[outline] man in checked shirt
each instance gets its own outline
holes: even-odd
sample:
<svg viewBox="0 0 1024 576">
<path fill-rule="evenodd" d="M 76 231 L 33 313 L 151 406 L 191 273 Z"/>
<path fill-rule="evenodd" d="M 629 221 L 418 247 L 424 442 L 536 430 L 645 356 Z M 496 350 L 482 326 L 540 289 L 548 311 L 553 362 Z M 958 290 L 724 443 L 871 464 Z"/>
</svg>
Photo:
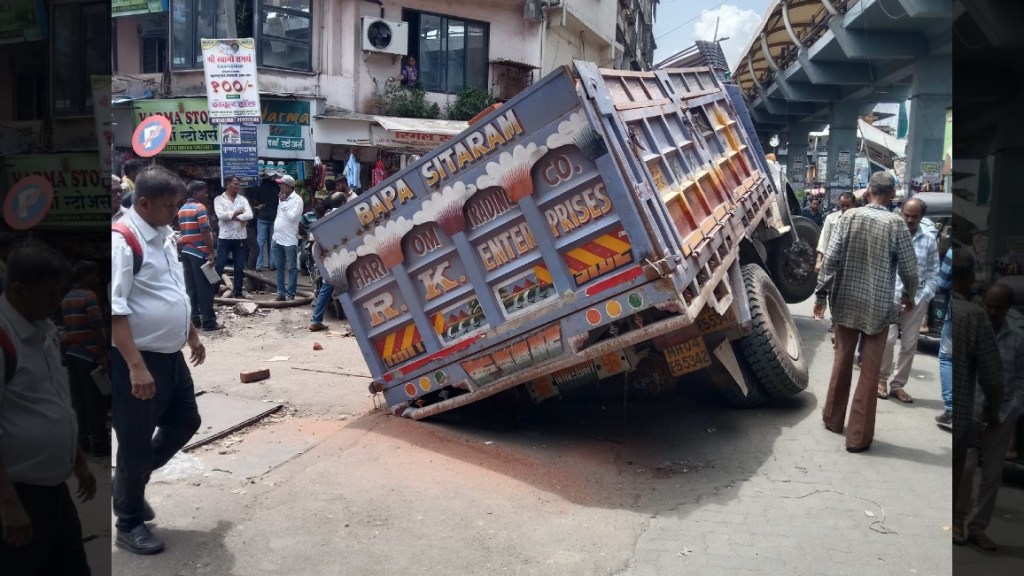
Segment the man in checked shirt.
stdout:
<svg viewBox="0 0 1024 576">
<path fill-rule="evenodd" d="M 869 180 L 870 204 L 848 211 L 842 218 L 828 248 L 818 280 L 817 297 L 813 313 L 815 320 L 823 319 L 827 300 L 831 304 L 836 349 L 828 393 L 822 414 L 825 428 L 836 433 L 843 433 L 851 385 L 854 357 L 859 339 L 864 343 L 861 372 L 850 410 L 850 417 L 846 432 L 846 448 L 850 453 L 868 450 L 873 439 L 877 400 L 876 389 L 889 326 L 897 321 L 897 309 L 893 302 L 897 273 L 903 284 L 902 307 L 912 309 L 918 284 L 916 259 L 910 234 L 901 217 L 887 209 L 895 194 L 895 182 L 892 175 L 877 171 Z"/>
<path fill-rule="evenodd" d="M 958 251 L 954 256 L 952 269 L 953 279 L 951 315 L 953 348 L 952 384 L 953 388 L 953 452 L 952 456 L 953 492 L 953 508 L 955 516 L 952 528 L 952 542 L 957 545 L 964 545 L 967 539 L 964 532 L 963 510 L 970 505 L 970 490 L 964 490 L 963 483 L 968 450 L 978 444 L 984 426 L 975 422 L 975 391 L 980 387 L 986 399 L 982 411 L 985 432 L 999 429 L 1001 401 L 1004 397 L 1003 388 L 1003 363 L 999 355 L 995 331 L 987 314 L 981 307 L 966 299 L 974 279 L 974 259 L 969 255 Z"/>
</svg>

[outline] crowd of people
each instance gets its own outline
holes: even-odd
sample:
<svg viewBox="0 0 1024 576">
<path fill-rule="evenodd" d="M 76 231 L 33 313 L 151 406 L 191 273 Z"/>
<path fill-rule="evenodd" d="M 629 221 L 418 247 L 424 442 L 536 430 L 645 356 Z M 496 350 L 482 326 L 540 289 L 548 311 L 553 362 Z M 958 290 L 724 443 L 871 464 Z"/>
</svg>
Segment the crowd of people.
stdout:
<svg viewBox="0 0 1024 576">
<path fill-rule="evenodd" d="M 263 178 L 258 186 L 243 189 L 241 178 L 229 174 L 224 180 L 224 189 L 214 197 L 207 182 L 195 179 L 186 185 L 186 198 L 171 226 L 178 231 L 176 243 L 184 270 L 184 279 L 192 310 L 192 322 L 202 331 L 220 330 L 223 326 L 217 321 L 214 300 L 223 289 L 221 278 L 230 263 L 231 267 L 231 292 L 235 299 L 246 299 L 257 290 L 258 280 L 246 276 L 245 271 L 276 273 L 276 302 L 294 301 L 297 296 L 299 273 L 319 278 L 311 254 L 313 242 L 309 230 L 314 223 L 332 209 L 342 205 L 355 196 L 346 179 L 325 181 L 323 189 L 308 199 L 297 193 L 297 181 L 290 175 Z M 118 222 L 132 205 L 137 174 L 146 165 L 138 160 L 129 160 L 124 166 L 124 176 L 113 178 L 113 222 Z M 326 330 L 322 315 L 330 303 L 332 290 L 323 291 L 321 282 L 314 282 L 314 314 L 308 329 L 312 331 Z"/>
<path fill-rule="evenodd" d="M 870 177 L 865 205 L 856 209 L 853 194 L 839 197 L 839 209 L 823 219 L 817 252 L 818 289 L 813 314 L 820 321 L 830 308 L 835 356 L 822 416 L 826 430 L 845 436 L 845 450 L 854 453 L 870 450 L 874 437 L 877 400 L 891 398 L 910 405 L 914 398 L 906 391 L 924 317 L 931 301 L 940 290 L 948 295 L 939 350 L 940 380 L 944 409 L 934 420 L 953 433 L 954 506 L 952 536 L 955 545 L 971 543 L 991 552 L 999 547 L 985 532 L 991 521 L 1002 473 L 1024 404 L 1024 332 L 1006 320 L 1014 301 L 1014 290 L 996 282 L 984 290 L 981 305 L 970 300 L 975 264 L 969 254 L 954 253 L 950 248 L 941 260 L 935 230 L 922 224 L 927 213 L 927 205 L 915 196 L 903 203 L 898 213 L 890 209 L 896 191 L 893 176 L 879 171 Z M 854 366 L 858 348 L 860 373 L 850 402 Z M 981 478 L 977 494 L 973 493 L 974 479 L 979 468 Z"/>
</svg>

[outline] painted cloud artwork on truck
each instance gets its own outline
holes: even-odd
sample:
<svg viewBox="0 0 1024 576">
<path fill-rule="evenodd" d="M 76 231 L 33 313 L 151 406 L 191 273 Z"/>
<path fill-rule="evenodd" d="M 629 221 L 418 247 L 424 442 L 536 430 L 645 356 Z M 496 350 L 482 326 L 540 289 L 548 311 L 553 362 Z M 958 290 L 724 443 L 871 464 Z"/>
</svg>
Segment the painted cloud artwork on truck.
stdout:
<svg viewBox="0 0 1024 576">
<path fill-rule="evenodd" d="M 547 147 L 538 145 L 532 142 L 525 146 L 517 144 L 512 152 L 503 152 L 495 162 L 489 162 L 486 166 L 486 174 L 479 176 L 476 182 L 477 188 L 481 189 L 499 186 L 504 189 L 510 200 L 517 202 L 533 193 L 533 182 L 531 172 L 533 166 L 547 151 Z"/>
<path fill-rule="evenodd" d="M 404 259 L 401 247 L 401 239 L 415 226 L 414 222 L 404 217 L 400 217 L 395 220 L 389 220 L 375 228 L 372 234 L 368 234 L 363 237 L 363 244 L 356 249 L 359 256 L 366 256 L 370 254 L 377 254 L 386 268 L 390 268 L 402 263 Z"/>
<path fill-rule="evenodd" d="M 591 161 L 603 154 L 604 149 L 598 134 L 590 124 L 583 112 L 573 112 L 568 119 L 559 123 L 558 132 L 550 135 L 546 141 L 547 149 L 554 149 L 569 145 L 576 145 Z"/>
<path fill-rule="evenodd" d="M 413 223 L 418 225 L 435 221 L 449 238 L 465 228 L 465 219 L 463 213 L 463 207 L 467 200 L 476 192 L 477 188 L 471 184 L 467 186 L 464 182 L 457 182 L 452 185 L 445 187 L 442 191 L 433 193 L 429 198 L 423 202 L 421 209 L 413 215 Z"/>
<path fill-rule="evenodd" d="M 328 253 L 323 257 L 323 264 L 331 280 L 331 284 L 337 286 L 342 285 L 345 280 L 346 269 L 357 259 L 357 254 L 344 248 L 339 249 Z"/>
</svg>

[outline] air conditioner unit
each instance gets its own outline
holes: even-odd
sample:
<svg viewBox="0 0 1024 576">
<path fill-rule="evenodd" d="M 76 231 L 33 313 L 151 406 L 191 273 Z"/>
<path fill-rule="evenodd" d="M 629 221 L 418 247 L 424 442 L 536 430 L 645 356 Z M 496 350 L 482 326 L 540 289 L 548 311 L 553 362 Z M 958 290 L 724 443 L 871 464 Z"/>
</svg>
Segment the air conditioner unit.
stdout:
<svg viewBox="0 0 1024 576">
<path fill-rule="evenodd" d="M 400 21 L 391 21 L 374 17 L 362 17 L 362 51 L 399 55 L 406 55 L 408 51 L 408 23 Z"/>
</svg>

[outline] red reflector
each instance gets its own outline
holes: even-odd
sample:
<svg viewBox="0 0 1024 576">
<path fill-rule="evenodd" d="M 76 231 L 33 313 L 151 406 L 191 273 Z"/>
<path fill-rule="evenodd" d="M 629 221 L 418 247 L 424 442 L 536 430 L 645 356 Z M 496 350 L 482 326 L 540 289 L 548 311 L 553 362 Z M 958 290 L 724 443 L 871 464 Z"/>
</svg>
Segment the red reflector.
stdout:
<svg viewBox="0 0 1024 576">
<path fill-rule="evenodd" d="M 643 272 L 641 266 L 635 266 L 620 273 L 598 282 L 588 287 L 585 291 L 586 296 L 593 296 L 620 284 L 630 281 L 640 276 Z"/>
</svg>

